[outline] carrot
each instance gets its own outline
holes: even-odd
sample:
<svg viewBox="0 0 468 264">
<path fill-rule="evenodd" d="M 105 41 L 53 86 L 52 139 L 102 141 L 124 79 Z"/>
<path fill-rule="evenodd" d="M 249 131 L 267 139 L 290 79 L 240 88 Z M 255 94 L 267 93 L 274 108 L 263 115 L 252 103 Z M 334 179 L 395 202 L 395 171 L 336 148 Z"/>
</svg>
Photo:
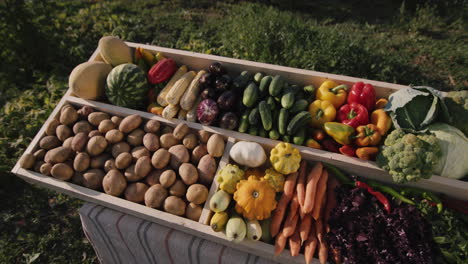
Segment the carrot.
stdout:
<svg viewBox="0 0 468 264">
<path fill-rule="evenodd" d="M 337 204 L 335 190 L 339 185 L 339 182 L 333 177 L 329 177 L 327 184 L 327 191 L 326 206 L 324 210 L 324 222 L 327 223 L 331 213 L 332 209 L 334 209 L 335 208 Z M 327 224 L 327 233 L 329 232 L 329 228 Z"/>
<path fill-rule="evenodd" d="M 312 213 L 312 215 L 316 221 L 321 215 L 322 209 L 327 187 L 328 175 L 328 173 L 326 169 L 324 169 L 317 185 L 317 189 L 316 193 L 315 202 Z"/>
<path fill-rule="evenodd" d="M 289 236 L 289 247 L 291 252 L 291 256 L 298 256 L 301 248 L 301 244 L 299 230 L 297 227 L 294 233 L 290 238 Z"/>
<path fill-rule="evenodd" d="M 321 175 L 322 174 L 323 166 L 321 162 L 317 162 L 310 172 L 307 178 L 306 186 L 306 190 L 303 210 L 304 214 L 306 214 L 312 212 L 315 201 L 315 193 L 317 189 L 317 185 Z"/>
<path fill-rule="evenodd" d="M 306 264 L 311 263 L 318 243 L 317 239 L 314 226 L 311 226 L 311 227 L 308 238 L 307 239 L 305 243 L 304 250 L 304 254 Z"/>
<path fill-rule="evenodd" d="M 296 188 L 297 195 L 299 200 L 299 203 L 301 207 L 301 211 L 302 210 L 304 206 L 305 194 L 305 178 L 307 170 L 307 163 L 304 159 L 303 161 L 302 159 L 299 171 L 299 173 Z"/>
<path fill-rule="evenodd" d="M 315 222 L 315 227 L 316 235 L 319 241 L 322 242 L 324 241 L 323 226 L 322 218 L 321 220 L 320 218 L 316 221 Z"/>
<path fill-rule="evenodd" d="M 282 221 L 286 212 L 286 209 L 290 201 L 290 199 L 283 193 L 274 212 L 270 226 L 270 232 L 272 237 L 275 237 L 278 233 L 280 229 Z"/>
<path fill-rule="evenodd" d="M 283 233 L 281 233 L 276 237 L 275 246 L 275 256 L 278 256 L 284 249 L 286 245 L 287 237 L 284 236 Z"/>
<path fill-rule="evenodd" d="M 299 217 L 299 215 L 297 212 L 297 206 L 296 208 L 296 212 L 290 212 L 287 217 L 284 224 L 283 230 L 282 232 L 284 236 L 289 237 L 293 234 L 296 228 Z"/>
<path fill-rule="evenodd" d="M 299 206 L 300 206 L 299 204 L 297 195 L 295 195 L 291 201 L 289 207 L 289 214 L 291 214 L 291 217 L 296 215 L 298 212 Z"/>
<path fill-rule="evenodd" d="M 288 175 L 285 181 L 283 189 L 283 195 L 285 195 L 290 199 L 294 198 L 293 197 L 296 184 L 296 182 L 298 174 L 299 173 L 295 172 Z"/>
<path fill-rule="evenodd" d="M 325 241 L 320 241 L 319 252 L 318 251 L 319 260 L 321 264 L 325 264 L 327 263 L 328 253 L 328 247 Z"/>
<path fill-rule="evenodd" d="M 337 249 L 333 248 L 329 251 L 331 251 L 331 253 L 333 260 L 335 264 L 339 264 L 343 263 L 341 261 L 341 252 Z"/>
<path fill-rule="evenodd" d="M 311 228 L 312 222 L 312 218 L 311 214 L 307 214 L 301 219 L 300 228 L 299 227 L 300 232 L 301 244 L 305 242 L 307 239 Z"/>
</svg>

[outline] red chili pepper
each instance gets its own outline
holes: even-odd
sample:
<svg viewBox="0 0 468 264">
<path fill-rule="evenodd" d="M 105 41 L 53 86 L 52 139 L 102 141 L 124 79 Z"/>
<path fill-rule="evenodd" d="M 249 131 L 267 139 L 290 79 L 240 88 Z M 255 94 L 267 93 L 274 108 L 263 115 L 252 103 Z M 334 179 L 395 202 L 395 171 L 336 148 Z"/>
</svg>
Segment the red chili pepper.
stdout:
<svg viewBox="0 0 468 264">
<path fill-rule="evenodd" d="M 343 146 L 339 148 L 339 152 L 347 156 L 354 157 L 356 157 L 356 149 L 353 147 L 349 145 L 343 145 Z"/>
<path fill-rule="evenodd" d="M 355 184 L 356 187 L 365 189 L 371 194 L 376 197 L 379 202 L 383 205 L 385 210 L 389 213 L 391 212 L 391 206 L 389 201 L 385 195 L 384 195 L 380 192 L 376 191 L 371 187 L 365 183 L 360 181 L 356 181 Z"/>
<path fill-rule="evenodd" d="M 369 112 L 373 110 L 375 106 L 376 99 L 376 95 L 374 87 L 370 84 L 365 84 L 362 82 L 356 82 L 352 87 L 348 95 L 347 100 L 347 104 L 356 103 L 363 105 Z"/>
<path fill-rule="evenodd" d="M 326 139 L 322 141 L 321 144 L 325 150 L 327 150 L 331 152 L 339 153 L 340 144 L 331 139 Z"/>
<path fill-rule="evenodd" d="M 342 106 L 339 110 L 337 115 L 338 121 L 342 122 L 340 123 L 346 124 L 354 128 L 355 128 L 361 125 L 365 125 L 369 123 L 369 117 L 367 109 L 363 105 L 356 103 L 352 103 L 350 104 L 346 104 Z"/>
</svg>

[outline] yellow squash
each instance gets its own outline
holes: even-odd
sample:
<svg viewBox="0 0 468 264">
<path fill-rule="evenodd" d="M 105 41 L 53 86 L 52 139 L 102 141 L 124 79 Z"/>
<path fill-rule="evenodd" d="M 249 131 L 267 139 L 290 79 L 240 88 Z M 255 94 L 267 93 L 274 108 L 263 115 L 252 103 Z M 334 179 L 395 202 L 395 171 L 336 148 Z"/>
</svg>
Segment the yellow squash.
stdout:
<svg viewBox="0 0 468 264">
<path fill-rule="evenodd" d="M 270 217 L 272 211 L 276 208 L 277 204 L 275 197 L 276 193 L 274 189 L 270 185 L 266 183 L 264 179 L 260 180 L 254 176 L 250 176 L 247 180 L 241 180 L 237 185 L 237 189 L 234 195 L 234 199 L 236 202 L 236 209 L 237 213 L 242 214 L 246 218 L 250 220 L 261 220 L 266 219 Z"/>
<path fill-rule="evenodd" d="M 299 169 L 301 158 L 299 151 L 290 144 L 289 143 L 281 142 L 274 147 L 271 151 L 270 156 L 270 161 L 274 169 L 281 174 L 286 175 L 295 172 Z"/>
</svg>

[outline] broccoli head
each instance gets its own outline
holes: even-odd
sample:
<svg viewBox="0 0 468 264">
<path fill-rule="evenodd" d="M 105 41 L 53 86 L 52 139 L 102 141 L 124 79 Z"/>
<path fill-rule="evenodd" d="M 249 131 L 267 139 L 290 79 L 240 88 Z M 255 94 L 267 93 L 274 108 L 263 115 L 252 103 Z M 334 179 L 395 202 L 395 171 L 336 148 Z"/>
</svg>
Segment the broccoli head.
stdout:
<svg viewBox="0 0 468 264">
<path fill-rule="evenodd" d="M 455 126 L 463 132 L 468 137 L 468 91 L 466 90 L 464 91 L 454 91 L 447 93 L 446 97 L 444 97 L 444 101 L 447 107 L 449 112 L 452 119 L 451 125 Z"/>
<path fill-rule="evenodd" d="M 385 141 L 381 151 L 377 157 L 377 164 L 382 168 L 386 170 L 392 175 L 393 179 L 396 183 L 403 183 L 413 181 L 417 181 L 422 178 L 430 178 L 440 158 L 441 152 L 440 146 L 437 139 L 434 135 L 428 134 L 418 135 L 407 133 L 400 129 L 397 129 L 388 135 Z"/>
</svg>

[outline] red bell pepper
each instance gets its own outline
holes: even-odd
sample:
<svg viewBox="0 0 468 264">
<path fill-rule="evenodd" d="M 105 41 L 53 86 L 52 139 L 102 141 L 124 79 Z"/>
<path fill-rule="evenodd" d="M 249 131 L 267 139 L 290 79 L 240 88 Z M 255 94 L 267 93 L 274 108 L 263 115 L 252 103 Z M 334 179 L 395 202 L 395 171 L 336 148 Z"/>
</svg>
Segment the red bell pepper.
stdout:
<svg viewBox="0 0 468 264">
<path fill-rule="evenodd" d="M 373 110 L 375 106 L 376 100 L 376 94 L 374 88 L 371 84 L 365 84 L 362 82 L 356 82 L 352 87 L 348 95 L 347 100 L 347 104 L 356 103 L 363 105 L 369 112 Z"/>
<path fill-rule="evenodd" d="M 355 184 L 356 187 L 365 189 L 371 194 L 376 197 L 378 201 L 382 204 L 385 210 L 389 213 L 391 212 L 391 207 L 390 202 L 385 195 L 378 191 L 376 191 L 371 187 L 365 183 L 360 181 L 356 181 Z"/>
<path fill-rule="evenodd" d="M 349 145 L 343 145 L 343 146 L 339 148 L 340 153 L 344 155 L 352 157 L 356 157 L 356 149 L 353 147 Z"/>
<path fill-rule="evenodd" d="M 365 125 L 369 123 L 369 117 L 368 112 L 365 106 L 362 105 L 357 103 L 352 103 L 350 104 L 346 104 L 342 106 L 339 110 L 337 115 L 338 119 L 341 123 L 346 124 L 353 127 L 354 128 L 356 128 L 361 125 Z"/>
</svg>

